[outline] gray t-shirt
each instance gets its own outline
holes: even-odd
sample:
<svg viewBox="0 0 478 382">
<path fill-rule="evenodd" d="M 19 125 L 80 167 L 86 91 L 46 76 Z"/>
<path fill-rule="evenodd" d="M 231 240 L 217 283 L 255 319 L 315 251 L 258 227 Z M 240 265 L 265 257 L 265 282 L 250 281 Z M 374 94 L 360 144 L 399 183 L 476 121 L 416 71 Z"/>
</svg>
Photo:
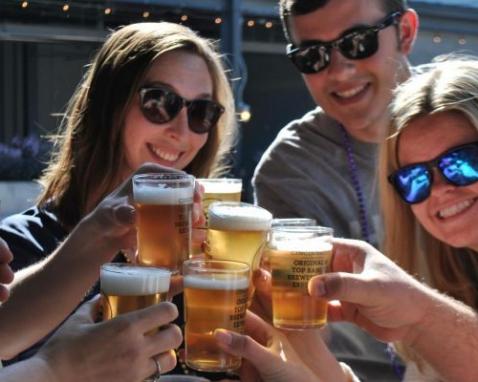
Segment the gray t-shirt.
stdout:
<svg viewBox="0 0 478 382">
<path fill-rule="evenodd" d="M 358 198 L 353 183 L 346 150 L 340 131 L 339 124 L 317 108 L 298 120 L 291 122 L 282 130 L 263 156 L 257 167 L 252 181 L 254 189 L 255 203 L 269 210 L 276 217 L 314 217 L 320 225 L 332 227 L 336 237 L 363 239 L 360 218 Z M 358 175 L 365 204 L 371 244 L 377 247 L 380 237 L 380 225 L 379 207 L 375 165 L 378 148 L 377 144 L 360 142 L 348 135 L 358 170 Z"/>
<path fill-rule="evenodd" d="M 360 221 L 359 204 L 353 184 L 346 151 L 338 122 L 326 115 L 321 109 L 317 108 L 298 120 L 292 122 L 282 129 L 275 140 L 265 153 L 257 167 L 252 181 L 254 189 L 255 203 L 269 210 L 276 217 L 314 217 L 320 225 L 334 228 L 334 236 L 350 238 L 363 239 Z M 392 366 L 386 344 L 379 342 L 356 326 L 348 323 L 335 323 L 328 326 L 331 331 L 331 340 L 329 347 L 338 359 L 350 365 L 361 381 L 379 382 L 398 381 Z M 357 167 L 361 187 L 365 203 L 372 244 L 377 247 L 380 239 L 380 222 L 379 205 L 376 175 L 377 144 L 359 142 L 348 135 Z"/>
</svg>

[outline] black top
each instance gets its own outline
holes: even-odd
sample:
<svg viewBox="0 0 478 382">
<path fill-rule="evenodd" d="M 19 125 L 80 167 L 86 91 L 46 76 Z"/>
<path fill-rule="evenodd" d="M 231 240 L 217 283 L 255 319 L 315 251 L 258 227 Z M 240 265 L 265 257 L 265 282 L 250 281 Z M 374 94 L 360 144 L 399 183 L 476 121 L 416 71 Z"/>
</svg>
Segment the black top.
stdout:
<svg viewBox="0 0 478 382">
<path fill-rule="evenodd" d="M 13 270 L 17 271 L 36 263 L 51 254 L 65 239 L 70 232 L 62 226 L 54 212 L 47 207 L 43 208 L 33 207 L 23 212 L 6 218 L 0 224 L 0 235 L 7 243 L 13 255 L 13 261 L 9 264 Z M 219 373 L 202 373 L 189 369 L 178 357 L 178 364 L 171 374 L 187 374 L 200 375 L 212 380 L 233 379 L 230 375 Z M 29 358 L 35 354 L 38 350 L 53 334 L 57 328 L 39 342 L 10 360 L 3 362 L 4 366 Z M 179 317 L 175 322 L 184 332 L 183 309 L 183 295 L 179 294 L 173 300 L 179 311 Z M 99 279 L 86 294 L 80 305 L 100 292 Z M 112 261 L 117 262 L 125 262 L 124 256 L 120 254 Z"/>
</svg>

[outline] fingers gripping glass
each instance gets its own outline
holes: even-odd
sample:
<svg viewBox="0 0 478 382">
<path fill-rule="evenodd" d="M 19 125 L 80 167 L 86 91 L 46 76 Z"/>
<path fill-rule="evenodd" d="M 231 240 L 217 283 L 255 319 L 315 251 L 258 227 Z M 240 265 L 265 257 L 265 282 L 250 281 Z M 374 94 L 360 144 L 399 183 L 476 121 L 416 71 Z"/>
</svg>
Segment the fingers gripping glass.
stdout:
<svg viewBox="0 0 478 382">
<path fill-rule="evenodd" d="M 179 113 L 183 107 L 188 107 L 188 113 L 189 129 L 195 133 L 202 134 L 209 132 L 216 124 L 220 117 L 224 112 L 224 108 L 219 104 L 211 100 L 205 99 L 187 100 L 172 91 L 157 87 L 144 87 L 140 89 L 140 104 L 143 115 L 150 122 L 156 124 L 164 124 L 174 119 Z"/>
<path fill-rule="evenodd" d="M 347 30 L 342 34 L 340 38 L 330 42 L 322 42 L 318 41 L 310 44 L 298 47 L 288 44 L 286 52 L 288 57 L 302 73 L 309 74 L 317 73 L 325 69 L 330 63 L 332 49 L 338 49 L 343 56 L 349 59 L 356 60 L 364 59 L 372 56 L 377 52 L 379 45 L 378 35 L 379 31 L 397 23 L 401 12 L 395 12 L 388 16 L 379 25 L 368 27 L 359 27 Z"/>
<path fill-rule="evenodd" d="M 422 202 L 427 199 L 430 195 L 433 182 L 433 168 L 436 166 L 446 181 L 458 187 L 467 186 L 478 182 L 478 142 L 475 142 L 467 144 L 455 147 L 443 153 L 433 160 L 426 162 L 413 164 L 402 168 L 389 175 L 388 179 L 402 199 L 409 204 L 414 204 Z"/>
</svg>

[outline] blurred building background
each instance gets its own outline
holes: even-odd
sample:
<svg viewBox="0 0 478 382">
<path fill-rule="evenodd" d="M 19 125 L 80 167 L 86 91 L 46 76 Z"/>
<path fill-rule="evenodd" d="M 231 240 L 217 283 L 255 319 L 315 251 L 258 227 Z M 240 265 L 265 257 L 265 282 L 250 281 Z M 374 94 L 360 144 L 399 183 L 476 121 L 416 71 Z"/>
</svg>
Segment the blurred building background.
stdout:
<svg viewBox="0 0 478 382">
<path fill-rule="evenodd" d="M 278 15 L 277 0 L 0 0 L 0 142 L 8 142 L 15 136 L 24 137 L 31 133 L 41 135 L 55 131 L 61 118 L 62 110 L 85 71 L 85 67 L 110 30 L 122 25 L 134 22 L 163 20 L 181 23 L 218 42 L 228 59 L 238 102 L 250 106 L 251 117 L 249 121 L 241 124 L 241 139 L 235 155 L 234 174 L 245 179 L 245 199 L 250 201 L 251 193 L 249 183 L 254 167 L 265 149 L 284 125 L 314 106 L 299 74 L 284 55 L 285 43 Z M 410 58 L 413 64 L 428 62 L 436 55 L 459 50 L 478 55 L 478 0 L 410 0 L 408 4 L 418 12 L 421 24 L 418 41 Z"/>
</svg>

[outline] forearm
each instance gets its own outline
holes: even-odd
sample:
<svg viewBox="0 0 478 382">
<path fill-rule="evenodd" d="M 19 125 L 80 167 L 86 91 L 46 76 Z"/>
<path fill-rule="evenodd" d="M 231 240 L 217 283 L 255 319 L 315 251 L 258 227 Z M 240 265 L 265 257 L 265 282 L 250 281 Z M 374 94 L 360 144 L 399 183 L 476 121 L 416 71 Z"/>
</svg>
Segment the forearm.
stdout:
<svg viewBox="0 0 478 382">
<path fill-rule="evenodd" d="M 87 291 L 98 278 L 100 265 L 114 255 L 114 251 L 108 251 L 98 239 L 99 235 L 90 233 L 91 227 L 87 224 L 78 227 L 72 233 L 68 239 L 50 256 L 41 262 L 18 272 L 11 288 L 11 297 L 0 309 L 0 358 L 8 359 L 14 356 L 43 337 L 63 321 L 82 299 Z"/>
<path fill-rule="evenodd" d="M 415 338 L 410 343 L 411 347 L 440 374 L 445 381 L 450 382 L 454 381 L 469 382 L 478 381 L 478 369 L 476 365 L 478 358 L 478 314 L 474 310 L 462 303 L 440 294 L 427 288 L 424 297 L 430 300 L 431 306 L 425 319 L 414 327 Z"/>
<path fill-rule="evenodd" d="M 320 380 L 326 382 L 344 382 L 348 380 L 339 363 L 335 357 L 330 351 L 322 338 L 321 331 L 317 329 L 318 330 L 311 330 L 286 333 L 287 337 L 297 354 L 301 356 L 302 361 L 316 376 L 320 376 Z"/>
<path fill-rule="evenodd" d="M 41 382 L 54 382 L 55 379 L 48 366 L 45 362 L 37 357 L 33 357 L 25 361 L 20 362 L 2 369 L 0 369 L 0 382 L 16 382 L 20 381 Z"/>
</svg>

